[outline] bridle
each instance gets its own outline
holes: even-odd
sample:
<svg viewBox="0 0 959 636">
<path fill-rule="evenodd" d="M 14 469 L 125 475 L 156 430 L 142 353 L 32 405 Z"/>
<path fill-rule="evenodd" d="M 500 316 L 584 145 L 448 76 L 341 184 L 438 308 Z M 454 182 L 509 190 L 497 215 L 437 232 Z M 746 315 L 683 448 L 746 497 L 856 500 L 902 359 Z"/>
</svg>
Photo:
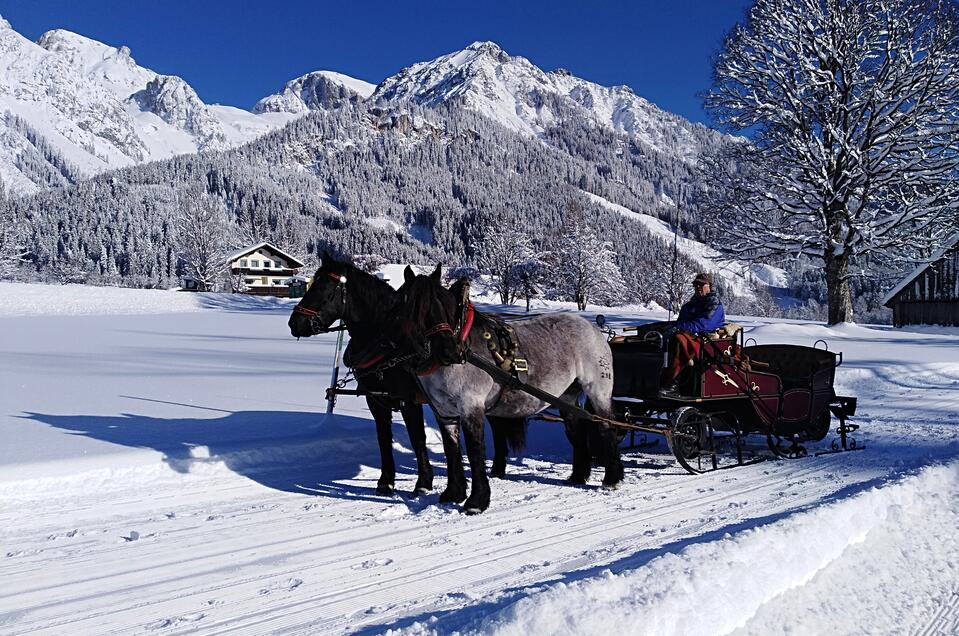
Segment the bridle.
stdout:
<svg viewBox="0 0 959 636">
<path fill-rule="evenodd" d="M 310 323 L 310 328 L 313 335 L 335 331 L 341 331 L 343 327 L 328 328 L 319 326 L 319 311 L 302 306 L 302 301 L 293 308 L 293 313 L 309 317 Z M 334 272 L 328 272 L 326 275 L 338 283 L 336 287 L 331 291 L 329 297 L 323 304 L 325 306 L 332 301 L 339 291 L 341 299 L 339 317 L 345 316 L 347 298 L 346 289 L 347 277 L 343 274 L 338 274 Z"/>
</svg>

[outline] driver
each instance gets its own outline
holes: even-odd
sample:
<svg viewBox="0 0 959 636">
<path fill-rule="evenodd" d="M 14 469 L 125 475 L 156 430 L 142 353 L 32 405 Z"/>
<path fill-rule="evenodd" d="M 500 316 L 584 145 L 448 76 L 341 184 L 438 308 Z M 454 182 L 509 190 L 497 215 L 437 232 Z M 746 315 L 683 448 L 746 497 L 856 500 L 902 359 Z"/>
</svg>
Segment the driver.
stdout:
<svg viewBox="0 0 959 636">
<path fill-rule="evenodd" d="M 660 383 L 660 395 L 667 397 L 679 397 L 679 378 L 682 372 L 699 353 L 701 345 L 699 335 L 716 330 L 725 323 L 724 309 L 717 295 L 712 289 L 712 276 L 708 273 L 698 273 L 692 282 L 694 293 L 693 297 L 682 306 L 675 324 L 670 331 L 669 345 L 672 350 L 671 363 L 662 372 Z"/>
</svg>

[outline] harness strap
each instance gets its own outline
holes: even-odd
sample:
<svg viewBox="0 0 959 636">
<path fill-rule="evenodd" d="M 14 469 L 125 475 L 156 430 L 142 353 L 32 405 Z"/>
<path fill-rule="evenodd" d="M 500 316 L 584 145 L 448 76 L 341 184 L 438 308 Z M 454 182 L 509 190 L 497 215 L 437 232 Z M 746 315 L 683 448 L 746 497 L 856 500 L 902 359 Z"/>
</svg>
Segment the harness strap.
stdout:
<svg viewBox="0 0 959 636">
<path fill-rule="evenodd" d="M 293 312 L 296 313 L 301 314 L 312 317 L 316 317 L 319 315 L 317 311 L 304 307 L 298 304 L 294 307 Z"/>
<path fill-rule="evenodd" d="M 443 331 L 448 331 L 455 334 L 458 332 L 460 343 L 465 343 L 471 331 L 474 322 L 475 314 L 475 309 L 472 303 L 467 303 L 466 310 L 462 323 L 457 330 L 452 329 L 447 323 L 441 323 L 435 326 L 426 332 L 426 336 Z M 416 373 L 417 376 L 427 376 L 433 374 L 443 366 L 440 362 L 435 364 L 424 370 Z"/>
<path fill-rule="evenodd" d="M 472 303 L 468 303 L 465 318 L 461 327 L 460 336 L 459 338 L 461 343 L 465 343 L 473 325 L 475 313 L 474 307 Z"/>
<path fill-rule="evenodd" d="M 424 335 L 427 337 L 436 333 L 443 332 L 448 332 L 453 333 L 453 328 L 449 324 L 444 322 L 445 323 L 439 323 L 426 331 Z"/>
<path fill-rule="evenodd" d="M 385 354 L 381 353 L 362 363 L 355 365 L 355 369 L 366 369 L 371 367 L 385 358 Z"/>
</svg>

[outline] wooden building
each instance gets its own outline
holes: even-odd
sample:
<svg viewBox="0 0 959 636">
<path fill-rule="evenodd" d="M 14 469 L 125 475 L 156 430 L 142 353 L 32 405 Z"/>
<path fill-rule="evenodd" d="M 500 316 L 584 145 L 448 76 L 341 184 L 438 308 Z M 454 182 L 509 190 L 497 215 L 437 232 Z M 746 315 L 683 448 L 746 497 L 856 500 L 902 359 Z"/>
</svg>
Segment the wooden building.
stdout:
<svg viewBox="0 0 959 636">
<path fill-rule="evenodd" d="M 923 324 L 936 325 L 959 326 L 959 235 L 956 235 L 938 252 L 931 257 L 928 262 L 920 266 L 905 278 L 883 298 L 883 304 L 893 310 L 893 321 L 895 326 Z"/>
<path fill-rule="evenodd" d="M 289 285 L 304 264 L 293 256 L 286 253 L 270 243 L 264 242 L 239 250 L 227 257 L 227 263 L 233 276 L 239 276 L 247 293 L 257 295 L 268 295 L 286 297 L 290 295 Z"/>
</svg>

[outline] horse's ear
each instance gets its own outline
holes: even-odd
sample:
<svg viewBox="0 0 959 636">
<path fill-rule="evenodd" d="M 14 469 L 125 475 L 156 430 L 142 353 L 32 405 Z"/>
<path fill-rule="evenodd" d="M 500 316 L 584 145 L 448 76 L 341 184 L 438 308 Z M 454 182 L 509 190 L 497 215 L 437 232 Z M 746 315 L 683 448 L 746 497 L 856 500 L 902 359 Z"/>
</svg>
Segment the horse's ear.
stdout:
<svg viewBox="0 0 959 636">
<path fill-rule="evenodd" d="M 412 269 L 408 264 L 404 270 L 404 277 L 405 283 L 411 283 L 415 279 L 416 275 Z"/>
<path fill-rule="evenodd" d="M 442 274 L 442 267 L 439 263 L 435 269 L 430 275 L 430 279 L 437 284 L 441 284 Z"/>
</svg>

